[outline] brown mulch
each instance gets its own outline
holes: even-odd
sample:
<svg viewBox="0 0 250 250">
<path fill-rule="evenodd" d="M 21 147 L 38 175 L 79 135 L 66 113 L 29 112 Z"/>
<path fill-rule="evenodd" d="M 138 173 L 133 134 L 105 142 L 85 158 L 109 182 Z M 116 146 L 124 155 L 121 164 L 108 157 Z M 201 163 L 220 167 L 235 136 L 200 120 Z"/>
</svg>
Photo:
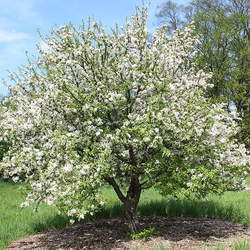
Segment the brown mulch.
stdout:
<svg viewBox="0 0 250 250">
<path fill-rule="evenodd" d="M 160 246 L 169 247 L 173 249 L 204 249 L 205 246 L 211 245 L 226 244 L 228 248 L 237 239 L 243 239 L 250 240 L 250 227 L 248 227 L 226 221 L 214 219 L 186 218 L 181 217 L 141 216 L 138 219 L 141 229 L 153 227 L 157 229 L 157 234 L 147 239 L 130 240 L 127 236 L 127 228 L 121 218 L 102 219 L 83 223 L 56 230 L 52 230 L 14 241 L 7 249 L 27 249 L 70 249 L 74 250 L 79 249 L 121 249 L 125 250 L 132 249 L 153 249 Z"/>
</svg>

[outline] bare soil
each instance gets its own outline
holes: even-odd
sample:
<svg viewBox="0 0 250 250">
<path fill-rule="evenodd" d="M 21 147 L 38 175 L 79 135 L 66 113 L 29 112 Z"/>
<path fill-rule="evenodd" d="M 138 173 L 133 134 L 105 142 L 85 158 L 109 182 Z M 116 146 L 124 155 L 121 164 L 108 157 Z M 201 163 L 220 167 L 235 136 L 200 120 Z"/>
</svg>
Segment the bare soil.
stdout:
<svg viewBox="0 0 250 250">
<path fill-rule="evenodd" d="M 41 249 L 45 250 L 50 249 L 69 249 L 73 250 L 80 249 L 111 249 L 116 250 L 121 249 L 125 250 L 132 249 L 154 249 L 158 247 L 166 247 L 172 249 L 205 249 L 209 246 L 214 246 L 222 243 L 229 250 L 231 245 L 240 239 L 250 240 L 250 228 L 239 224 L 234 224 L 230 222 L 216 219 L 209 219 L 174 217 L 150 216 L 141 216 L 137 218 L 141 229 L 153 227 L 157 230 L 157 234 L 147 239 L 141 239 L 133 240 L 129 239 L 127 232 L 127 228 L 122 218 L 102 219 L 83 223 L 56 230 L 51 230 L 34 235 L 14 241 L 7 249 L 27 249 Z"/>
</svg>

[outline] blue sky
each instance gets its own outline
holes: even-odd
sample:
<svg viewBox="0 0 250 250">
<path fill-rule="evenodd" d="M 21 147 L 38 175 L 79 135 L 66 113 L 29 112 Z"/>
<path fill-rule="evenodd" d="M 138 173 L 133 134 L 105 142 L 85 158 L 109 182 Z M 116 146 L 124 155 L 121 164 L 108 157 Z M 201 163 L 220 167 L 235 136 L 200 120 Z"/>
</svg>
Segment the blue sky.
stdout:
<svg viewBox="0 0 250 250">
<path fill-rule="evenodd" d="M 61 26 L 70 22 L 74 24 L 80 24 L 85 19 L 90 16 L 95 18 L 95 20 L 100 21 L 107 27 L 111 27 L 116 23 L 123 24 L 127 16 L 129 16 L 134 13 L 135 7 L 140 5 L 141 0 L 0 0 L 0 82 L 3 78 L 8 81 L 8 74 L 7 70 L 16 72 L 21 65 L 25 65 L 26 61 L 26 50 L 31 54 L 36 54 L 36 44 L 40 44 L 41 40 L 36 30 L 40 30 L 44 35 L 57 26 Z M 150 8 L 149 27 L 152 31 L 156 27 L 157 23 L 155 16 L 157 6 L 164 2 L 164 0 L 151 0 Z M 4 95 L 8 94 L 6 89 L 1 83 L 0 88 L 0 94 Z M 188 0 L 179 0 L 178 3 L 184 3 Z"/>
</svg>

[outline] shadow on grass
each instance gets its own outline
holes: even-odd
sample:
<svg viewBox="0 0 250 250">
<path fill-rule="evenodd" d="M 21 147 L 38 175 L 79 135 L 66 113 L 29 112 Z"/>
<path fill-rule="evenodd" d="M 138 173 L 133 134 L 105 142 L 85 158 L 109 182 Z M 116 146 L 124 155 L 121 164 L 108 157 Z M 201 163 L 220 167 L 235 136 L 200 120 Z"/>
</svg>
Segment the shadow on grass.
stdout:
<svg viewBox="0 0 250 250">
<path fill-rule="evenodd" d="M 35 221 L 34 222 L 32 225 L 32 230 L 36 233 L 43 232 L 41 231 L 46 231 L 51 229 L 62 228 L 69 224 L 69 218 L 65 216 L 61 215 L 55 215 L 53 216 L 52 216 L 43 220 Z"/>
<path fill-rule="evenodd" d="M 0 178 L 0 183 L 6 183 L 16 185 L 16 183 L 11 179 L 4 178 Z"/>
<path fill-rule="evenodd" d="M 141 204 L 138 209 L 138 214 L 147 216 L 151 215 L 170 216 L 190 217 L 203 218 L 209 218 L 213 219 L 214 218 L 226 220 L 237 223 L 240 223 L 244 225 L 250 225 L 250 219 L 248 214 L 242 212 L 237 206 L 230 204 L 221 204 L 217 201 L 212 201 L 190 200 L 170 200 L 166 201 L 153 201 L 146 204 Z"/>
<path fill-rule="evenodd" d="M 246 225 L 250 225 L 250 220 L 249 215 L 242 212 L 237 206 L 230 204 L 221 204 L 217 201 L 186 200 L 160 200 L 154 201 L 146 202 L 139 204 L 137 211 L 137 215 L 142 216 L 176 216 L 185 217 L 206 218 L 227 220 L 232 222 L 239 223 Z M 89 220 L 105 218 L 122 217 L 124 213 L 123 204 L 117 203 L 106 208 L 104 208 L 93 217 L 88 217 L 85 219 Z"/>
<path fill-rule="evenodd" d="M 219 219 L 228 220 L 232 222 L 240 223 L 246 225 L 250 225 L 250 220 L 249 215 L 242 212 L 237 206 L 230 204 L 222 204 L 217 201 L 213 201 L 187 200 L 171 200 L 167 202 L 165 209 L 166 215 L 171 216 L 193 217 L 200 218 L 215 218 Z"/>
</svg>

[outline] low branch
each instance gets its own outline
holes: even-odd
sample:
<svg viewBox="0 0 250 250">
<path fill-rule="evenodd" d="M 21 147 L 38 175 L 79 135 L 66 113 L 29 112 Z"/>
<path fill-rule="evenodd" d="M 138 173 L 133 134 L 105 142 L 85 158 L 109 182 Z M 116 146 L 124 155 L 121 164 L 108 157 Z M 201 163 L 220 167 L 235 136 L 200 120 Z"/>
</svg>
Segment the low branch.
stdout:
<svg viewBox="0 0 250 250">
<path fill-rule="evenodd" d="M 126 200 L 126 198 L 120 189 L 120 188 L 116 182 L 114 178 L 106 178 L 106 180 L 114 189 L 119 199 L 123 202 L 127 201 Z"/>
</svg>

